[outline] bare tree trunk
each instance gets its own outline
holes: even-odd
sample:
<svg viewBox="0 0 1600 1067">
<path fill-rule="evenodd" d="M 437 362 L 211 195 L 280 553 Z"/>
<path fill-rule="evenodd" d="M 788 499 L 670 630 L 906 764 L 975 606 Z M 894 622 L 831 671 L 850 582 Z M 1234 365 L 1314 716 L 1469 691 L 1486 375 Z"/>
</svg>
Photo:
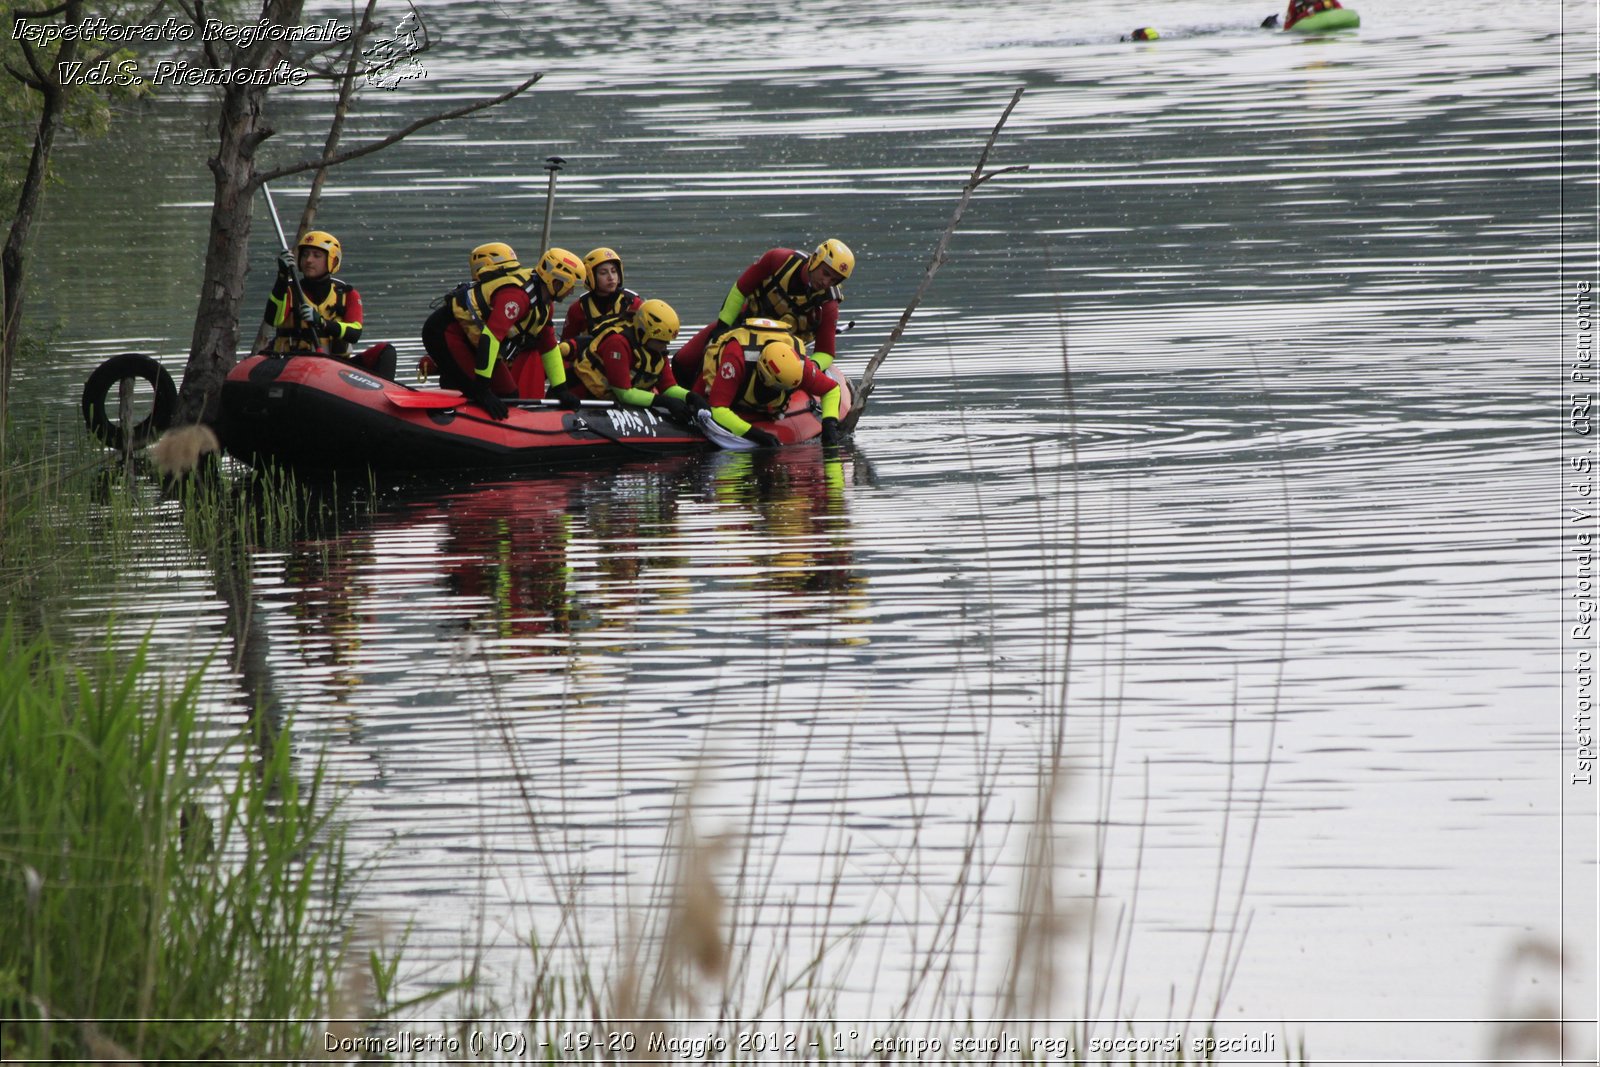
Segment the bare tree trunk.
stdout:
<svg viewBox="0 0 1600 1067">
<path fill-rule="evenodd" d="M 25 295 L 25 259 L 31 228 L 42 199 L 51 151 L 66 114 L 67 93 L 59 77 L 60 64 L 75 60 L 78 41 L 64 38 L 55 57 L 37 57 L 31 48 L 24 48 L 34 77 L 29 83 L 44 96 L 28 169 L 4 249 L 0 256 L 0 452 L 3 452 L 13 364 L 20 331 L 20 318 Z M 64 5 L 64 24 L 76 25 L 82 22 L 82 0 L 72 0 Z"/>
<path fill-rule="evenodd" d="M 207 162 L 214 175 L 214 202 L 202 286 L 191 348 L 183 380 L 175 423 L 215 422 L 222 382 L 236 361 L 252 219 L 253 195 L 260 183 L 255 166 L 256 150 L 275 131 L 264 122 L 262 111 L 269 85 L 230 84 L 224 90 L 219 119 L 218 153 Z M 247 52 L 235 56 L 233 67 L 268 71 L 288 55 L 285 43 L 262 40 Z M 275 26 L 294 27 L 300 20 L 304 0 L 269 0 L 262 8 L 262 21 Z"/>
<path fill-rule="evenodd" d="M 178 425 L 216 421 L 223 382 L 236 362 L 240 336 L 240 311 L 244 292 L 254 191 L 265 183 L 310 170 L 321 170 L 378 152 L 424 128 L 490 108 L 520 95 L 543 77 L 537 73 L 503 93 L 418 119 L 389 135 L 342 152 L 325 152 L 317 157 L 262 172 L 256 168 L 256 150 L 275 131 L 263 121 L 262 110 L 269 86 L 232 84 L 224 91 L 219 119 L 219 150 L 208 163 L 214 174 L 214 201 L 211 232 L 196 323 L 175 421 Z M 208 44 L 208 55 L 212 66 L 239 69 L 270 70 L 285 57 L 286 45 L 262 39 L 247 52 L 236 52 L 230 64 Z M 269 25 L 288 28 L 299 24 L 305 0 L 266 0 L 260 21 Z M 330 133 L 330 146 L 342 131 L 342 123 Z"/>
</svg>

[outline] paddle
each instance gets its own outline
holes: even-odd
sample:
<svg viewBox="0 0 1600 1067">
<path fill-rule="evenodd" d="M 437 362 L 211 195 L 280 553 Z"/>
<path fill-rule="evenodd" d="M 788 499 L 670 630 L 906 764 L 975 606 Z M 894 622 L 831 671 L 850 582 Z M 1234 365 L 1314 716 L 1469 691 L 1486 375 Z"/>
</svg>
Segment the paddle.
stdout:
<svg viewBox="0 0 1600 1067">
<path fill-rule="evenodd" d="M 320 354 L 326 354 L 314 325 L 305 322 L 301 315 L 301 307 L 309 308 L 310 304 L 303 292 L 295 275 L 291 272 L 288 279 L 288 287 L 295 301 L 296 333 L 303 334 L 310 329 L 312 346 Z M 289 249 L 285 231 L 278 214 L 269 187 L 262 181 L 261 187 L 268 204 L 270 214 L 276 229 L 282 251 L 288 253 Z"/>
</svg>

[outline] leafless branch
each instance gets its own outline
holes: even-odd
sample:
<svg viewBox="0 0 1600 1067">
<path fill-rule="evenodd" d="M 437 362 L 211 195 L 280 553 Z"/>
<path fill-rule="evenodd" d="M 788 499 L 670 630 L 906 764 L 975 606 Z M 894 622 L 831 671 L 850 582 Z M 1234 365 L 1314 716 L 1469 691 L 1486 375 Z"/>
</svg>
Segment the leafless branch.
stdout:
<svg viewBox="0 0 1600 1067">
<path fill-rule="evenodd" d="M 52 83 L 52 79 L 30 42 L 25 39 L 19 42 L 25 59 L 36 80 L 32 81 L 24 80 L 34 88 L 42 92 Z"/>
<path fill-rule="evenodd" d="M 378 0 L 368 0 L 360 22 L 349 44 L 345 67 L 340 80 L 338 96 L 321 155 L 326 159 L 336 154 L 355 88 L 357 71 L 363 43 L 374 28 L 373 16 Z M 301 218 L 298 233 L 304 233 L 313 226 L 329 165 L 317 167 Z"/>
<path fill-rule="evenodd" d="M 855 390 L 854 403 L 841 429 L 852 430 L 864 412 L 873 387 L 873 376 L 901 336 L 929 288 L 938 269 L 946 260 L 948 246 L 975 190 L 984 182 L 1001 174 L 1027 170 L 1027 165 L 1016 165 L 989 172 L 984 171 L 987 160 L 1002 128 L 1022 96 L 1025 89 L 1019 86 L 994 127 L 971 175 L 963 188 L 961 197 L 947 226 L 936 245 L 919 286 L 893 329 L 867 365 Z"/>
<path fill-rule="evenodd" d="M 141 26 L 150 24 L 166 5 L 169 0 L 156 0 L 154 6 L 144 15 L 134 20 L 131 24 Z M 86 61 L 86 66 L 91 67 L 122 50 L 120 46 L 108 48 L 95 54 Z"/>
<path fill-rule="evenodd" d="M 6 71 L 22 84 L 41 92 L 43 91 L 43 84 L 30 74 L 27 74 L 18 70 L 9 64 L 5 64 Z"/>
<path fill-rule="evenodd" d="M 432 124 L 455 119 L 498 105 L 524 92 L 543 77 L 543 72 L 539 72 L 504 94 L 421 119 L 382 139 L 336 155 L 306 160 L 258 174 L 255 180 L 257 185 L 309 170 L 335 166 L 383 149 Z"/>
<path fill-rule="evenodd" d="M 185 13 L 197 28 L 205 25 L 205 9 L 203 0 L 195 0 L 191 3 L 187 3 L 182 0 L 178 0 L 178 5 Z M 203 51 L 209 65 L 214 68 L 221 68 L 226 66 L 217 47 L 215 40 L 205 39 L 203 43 Z"/>
</svg>

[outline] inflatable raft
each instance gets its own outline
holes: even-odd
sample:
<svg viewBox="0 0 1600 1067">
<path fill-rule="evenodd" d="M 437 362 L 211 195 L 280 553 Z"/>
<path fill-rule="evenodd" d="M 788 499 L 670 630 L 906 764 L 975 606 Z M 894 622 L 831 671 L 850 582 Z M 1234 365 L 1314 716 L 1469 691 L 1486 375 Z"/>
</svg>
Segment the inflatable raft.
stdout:
<svg viewBox="0 0 1600 1067">
<path fill-rule="evenodd" d="M 381 471 L 464 471 L 553 465 L 744 446 L 742 439 L 728 439 L 716 425 L 684 424 L 653 410 L 621 406 L 608 401 L 585 401 L 580 410 L 563 410 L 552 401 L 516 401 L 507 419 L 495 421 L 459 392 L 414 388 L 381 379 L 343 361 L 316 357 L 278 358 L 258 355 L 244 359 L 230 372 L 222 388 L 219 436 L 227 453 L 251 465 L 274 461 L 305 470 L 370 469 Z M 822 430 L 818 405 L 808 394 L 797 392 L 780 418 L 751 420 L 786 445 L 816 439 Z M 844 382 L 840 418 L 851 408 L 850 385 Z"/>
<path fill-rule="evenodd" d="M 1358 28 L 1360 24 L 1359 13 L 1347 8 L 1330 8 L 1307 16 L 1294 23 L 1286 32 L 1297 33 L 1309 33 Z"/>
</svg>

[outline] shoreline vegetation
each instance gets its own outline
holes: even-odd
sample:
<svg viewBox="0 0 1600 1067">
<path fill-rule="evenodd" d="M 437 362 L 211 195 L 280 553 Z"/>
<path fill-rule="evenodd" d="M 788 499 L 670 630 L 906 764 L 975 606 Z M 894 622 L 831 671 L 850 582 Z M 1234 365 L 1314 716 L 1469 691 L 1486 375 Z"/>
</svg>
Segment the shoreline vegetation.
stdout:
<svg viewBox="0 0 1600 1067">
<path fill-rule="evenodd" d="M 695 809 L 700 782 L 683 785 L 646 901 L 598 915 L 579 905 L 581 874 L 550 832 L 508 712 L 491 688 L 485 723 L 516 769 L 523 815 L 560 915 L 555 930 L 524 945 L 532 977 L 516 989 L 517 1005 L 496 1005 L 472 982 L 483 960 L 463 959 L 460 980 L 421 985 L 403 969 L 404 941 L 356 910 L 362 873 L 346 854 L 335 788 L 319 758 L 295 749 L 287 717 L 251 653 L 249 553 L 301 537 L 339 515 L 292 479 L 213 470 L 174 489 L 115 459 L 72 465 L 82 442 L 14 442 L 0 488 L 0 578 L 11 606 L 0 630 L 0 947 L 0 1003 L 6 1059 L 320 1059 L 475 1060 L 781 1062 L 1007 1062 L 1168 1064 L 1227 1060 L 1229 1035 L 1195 1018 L 1216 1019 L 1244 941 L 1236 906 L 1209 1000 L 1196 973 L 1188 1013 L 1175 990 L 1165 1039 L 1145 1039 L 1160 1021 L 1133 1016 L 1122 990 L 1136 902 L 1104 899 L 1094 867 L 1105 862 L 1109 790 L 1099 785 L 1089 819 L 1063 813 L 1074 770 L 1063 754 L 1068 648 L 1042 650 L 1060 689 L 1044 695 L 1053 735 L 1039 752 L 1030 815 L 999 816 L 1001 753 L 990 751 L 963 855 L 953 875 L 924 875 L 915 856 L 905 858 L 918 895 L 937 916 L 910 958 L 890 965 L 907 983 L 874 1033 L 851 1027 L 841 1005 L 865 972 L 884 974 L 884 943 L 869 916 L 851 917 L 840 900 L 850 850 L 841 818 L 810 894 L 827 921 L 814 928 L 795 900 L 770 897 L 780 858 L 758 842 L 781 829 L 752 797 L 747 830 L 704 830 Z M 88 582 L 114 583 L 120 559 L 156 528 L 177 526 L 183 551 L 214 571 L 234 644 L 186 677 L 170 680 L 114 618 L 69 629 L 52 614 Z M 244 723 L 219 723 L 201 696 L 202 679 L 219 665 L 236 668 L 257 709 Z M 1090 899 L 1068 897 L 1061 874 L 1089 867 Z M 990 881 L 1003 864 L 1016 876 L 1015 900 L 998 901 Z M 977 957 L 999 954 L 1000 989 L 987 988 Z M 1272 1060 L 1303 1061 L 1287 1034 L 1272 1041 Z M 1227 804 L 1249 806 L 1249 787 L 1230 788 Z M 993 833 L 1021 858 L 1001 861 Z M 951 713 L 981 721 L 992 708 Z"/>
<path fill-rule="evenodd" d="M 324 768 L 295 751 L 286 724 L 258 716 L 230 724 L 205 713 L 200 691 L 211 662 L 173 680 L 152 660 L 146 641 L 130 647 L 115 616 L 86 624 L 70 614 L 74 592 L 113 586 L 139 539 L 182 516 L 190 543 L 214 561 L 247 548 L 246 537 L 282 537 L 296 494 L 281 487 L 266 494 L 267 508 L 221 492 L 196 492 L 188 503 L 168 498 L 137 470 L 103 458 L 83 462 L 85 441 L 47 441 L 42 437 L 13 443 L 0 478 L 0 575 L 8 607 L 0 626 L 0 1025 L 5 1059 L 176 1060 L 299 1057 L 314 1046 L 312 1023 L 388 962 L 375 951 L 358 960 L 354 905 L 358 871 L 347 861 Z"/>
</svg>

